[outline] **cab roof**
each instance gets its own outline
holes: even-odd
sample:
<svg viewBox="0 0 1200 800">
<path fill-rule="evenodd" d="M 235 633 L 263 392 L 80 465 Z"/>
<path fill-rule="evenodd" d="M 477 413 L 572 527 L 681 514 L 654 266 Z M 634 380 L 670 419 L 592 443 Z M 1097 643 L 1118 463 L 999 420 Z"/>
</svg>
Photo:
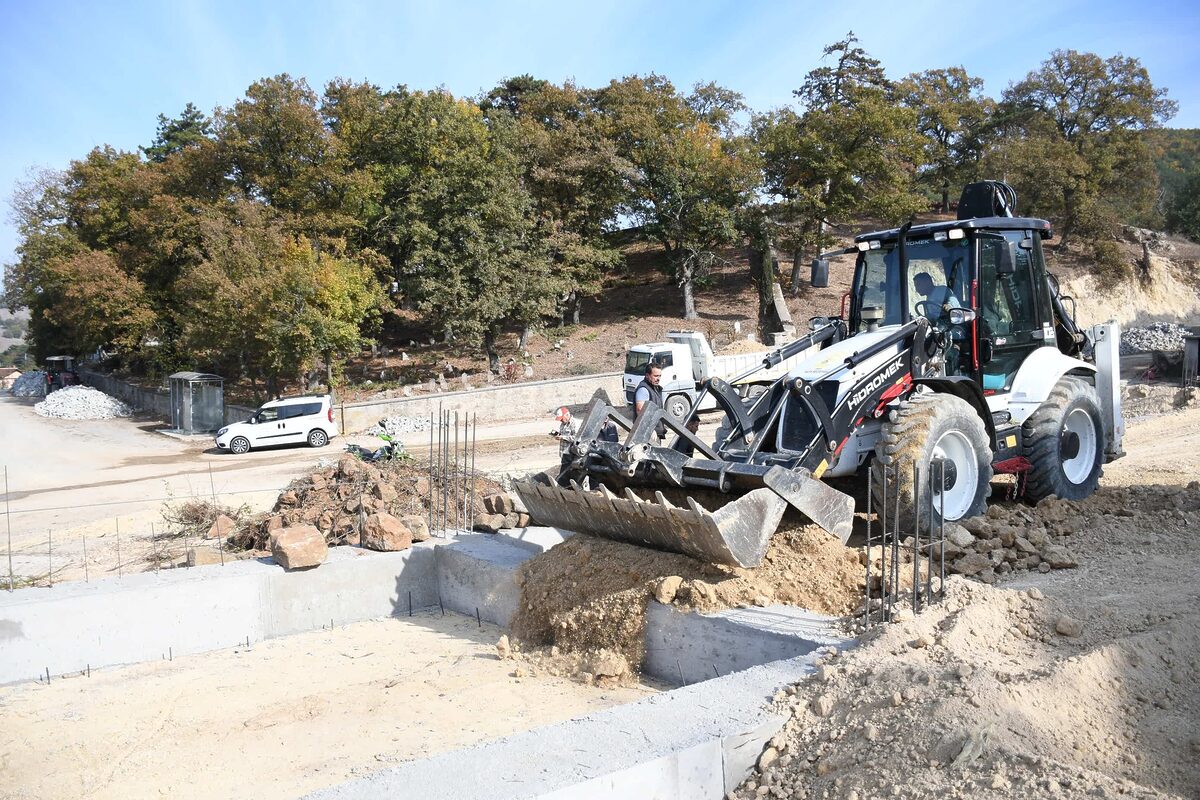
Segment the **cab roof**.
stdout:
<svg viewBox="0 0 1200 800">
<path fill-rule="evenodd" d="M 1043 239 L 1050 238 L 1053 234 L 1050 222 L 1036 218 L 1012 217 L 984 217 L 959 220 L 952 220 L 911 226 L 907 234 L 908 239 L 928 237 L 937 232 L 954 229 L 973 230 L 1037 230 Z M 875 241 L 882 242 L 896 240 L 899 234 L 899 227 L 887 230 L 865 233 L 855 237 L 854 242 Z"/>
</svg>

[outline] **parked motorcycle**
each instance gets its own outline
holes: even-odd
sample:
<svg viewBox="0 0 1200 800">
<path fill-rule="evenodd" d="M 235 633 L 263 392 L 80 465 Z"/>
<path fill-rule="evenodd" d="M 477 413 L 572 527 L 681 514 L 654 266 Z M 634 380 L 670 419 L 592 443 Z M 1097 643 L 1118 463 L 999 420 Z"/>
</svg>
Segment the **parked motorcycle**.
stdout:
<svg viewBox="0 0 1200 800">
<path fill-rule="evenodd" d="M 384 442 L 383 446 L 372 450 L 356 444 L 348 444 L 345 448 L 346 452 L 367 463 L 373 463 L 402 460 L 407 460 L 412 457 L 405 449 L 403 442 L 386 434 L 380 434 L 379 438 Z"/>
</svg>

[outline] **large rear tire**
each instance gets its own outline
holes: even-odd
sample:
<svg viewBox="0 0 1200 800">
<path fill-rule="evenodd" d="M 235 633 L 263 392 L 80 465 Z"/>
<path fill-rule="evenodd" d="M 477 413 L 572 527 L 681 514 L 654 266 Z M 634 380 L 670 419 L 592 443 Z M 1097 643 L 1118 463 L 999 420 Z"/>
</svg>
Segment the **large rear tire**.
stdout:
<svg viewBox="0 0 1200 800">
<path fill-rule="evenodd" d="M 882 507 L 887 466 L 899 462 L 899 476 L 887 482 L 888 521 L 894 524 L 898 490 L 901 531 L 912 531 L 915 509 L 919 501 L 922 528 L 926 530 L 940 519 L 944 499 L 945 521 L 956 521 L 986 512 L 992 474 L 992 452 L 988 435 L 982 419 L 969 403 L 953 395 L 927 392 L 913 395 L 891 414 L 883 426 L 872 463 L 872 503 L 877 513 Z M 941 486 L 931 487 L 927 474 L 930 462 L 936 458 L 946 460 L 945 479 Z M 913 463 L 919 465 L 921 489 L 919 498 L 914 484 Z M 933 509 L 932 520 L 929 511 L 931 498 Z"/>
<path fill-rule="evenodd" d="M 1080 377 L 1066 376 L 1059 380 L 1047 399 L 1022 425 L 1023 452 L 1031 467 L 1027 477 L 1024 498 L 1032 504 L 1052 495 L 1069 500 L 1081 500 L 1096 492 L 1101 477 L 1104 452 L 1104 432 L 1099 398 L 1094 387 Z"/>
</svg>

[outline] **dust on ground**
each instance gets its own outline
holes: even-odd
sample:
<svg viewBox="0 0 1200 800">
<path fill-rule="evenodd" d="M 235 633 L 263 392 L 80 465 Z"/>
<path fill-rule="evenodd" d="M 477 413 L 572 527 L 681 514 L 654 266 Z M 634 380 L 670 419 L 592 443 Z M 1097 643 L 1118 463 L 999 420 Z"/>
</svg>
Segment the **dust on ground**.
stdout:
<svg viewBox="0 0 1200 800">
<path fill-rule="evenodd" d="M 813 525 L 784 528 L 776 533 L 762 565 L 752 570 L 706 564 L 688 557 L 580 534 L 524 563 L 518 574 L 522 602 L 512 623 L 513 636 L 526 649 L 555 647 L 552 659 L 541 658 L 541 667 L 563 674 L 580 673 L 586 681 L 598 675 L 619 679 L 636 673 L 644 658 L 645 607 L 652 598 L 689 610 L 710 611 L 741 606 L 783 603 L 837 616 L 852 612 L 861 601 L 864 575 L 859 553 Z"/>
<path fill-rule="evenodd" d="M 773 708 L 789 721 L 763 752 L 757 769 L 733 797 L 862 798 L 895 795 L 909 798 L 1114 797 L 1194 797 L 1200 795 L 1200 555 L 1196 534 L 1200 526 L 1200 409 L 1132 423 L 1126 443 L 1130 456 L 1109 466 L 1099 493 L 1071 506 L 1076 517 L 1070 536 L 1078 567 L 1049 573 L 1009 573 L 991 586 L 956 576 L 948 579 L 946 600 L 921 614 L 869 632 L 857 649 L 826 657 L 815 675 L 777 695 Z M 1055 526 L 1062 503 L 1051 503 L 1055 519 L 1040 520 L 1041 506 L 1033 509 L 1034 523 Z M 1158 466 L 1150 484 L 1144 481 L 1149 466 Z M 1176 446 L 1165 459 L 1160 444 Z"/>
</svg>

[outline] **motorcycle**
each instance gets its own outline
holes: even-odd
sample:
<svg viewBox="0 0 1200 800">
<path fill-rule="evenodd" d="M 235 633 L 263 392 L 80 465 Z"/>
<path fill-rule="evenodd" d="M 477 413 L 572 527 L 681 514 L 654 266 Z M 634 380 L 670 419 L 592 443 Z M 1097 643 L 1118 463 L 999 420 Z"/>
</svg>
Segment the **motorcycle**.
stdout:
<svg viewBox="0 0 1200 800">
<path fill-rule="evenodd" d="M 346 452 L 367 463 L 410 460 L 411 456 L 405 449 L 402 442 L 386 434 L 380 434 L 379 437 L 385 444 L 373 450 L 354 444 L 348 444 L 345 448 Z"/>
</svg>

